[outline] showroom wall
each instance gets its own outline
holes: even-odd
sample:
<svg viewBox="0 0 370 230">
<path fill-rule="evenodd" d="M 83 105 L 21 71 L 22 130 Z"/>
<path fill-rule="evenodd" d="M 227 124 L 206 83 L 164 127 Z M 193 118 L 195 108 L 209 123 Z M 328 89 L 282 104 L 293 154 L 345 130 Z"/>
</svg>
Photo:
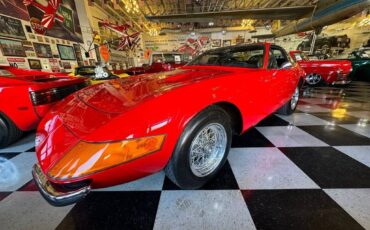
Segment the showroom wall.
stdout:
<svg viewBox="0 0 370 230">
<path fill-rule="evenodd" d="M 22 0 L 9 1 L 5 0 L 5 4 L 0 4 L 0 17 L 3 22 L 0 32 L 0 42 L 2 45 L 0 60 L 0 65 L 15 65 L 22 68 L 28 68 L 41 69 L 45 71 L 71 71 L 78 63 L 83 64 L 95 64 L 96 60 L 96 56 L 94 52 L 90 52 L 90 57 L 85 57 L 85 51 L 79 46 L 84 44 L 87 31 L 86 28 L 90 27 L 84 6 L 82 1 L 67 0 L 62 2 L 58 12 L 49 12 L 46 7 L 36 1 L 35 5 L 25 6 Z M 52 24 L 51 28 L 45 29 L 41 24 L 42 18 L 45 12 L 50 13 L 54 16 L 48 23 Z M 17 52 L 10 52 L 16 48 Z M 63 22 L 59 21 L 61 17 Z M 20 36 L 14 36 L 18 33 Z"/>
</svg>

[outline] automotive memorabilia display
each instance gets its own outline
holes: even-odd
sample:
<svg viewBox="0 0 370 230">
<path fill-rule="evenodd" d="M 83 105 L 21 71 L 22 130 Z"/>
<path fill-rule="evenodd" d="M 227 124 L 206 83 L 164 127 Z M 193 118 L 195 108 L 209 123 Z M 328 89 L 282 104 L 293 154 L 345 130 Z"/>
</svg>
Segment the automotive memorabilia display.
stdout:
<svg viewBox="0 0 370 230">
<path fill-rule="evenodd" d="M 186 230 L 273 229 L 337 230 L 370 229 L 370 70 L 370 0 L 263 0 L 258 1 L 206 0 L 0 0 L 0 229 L 101 229 Z"/>
<path fill-rule="evenodd" d="M 61 60 L 76 60 L 75 52 L 73 47 L 72 46 L 62 45 L 58 44 L 57 46 L 59 54 Z"/>
<path fill-rule="evenodd" d="M 0 92 L 0 106 L 1 110 L 0 125 L 0 146 L 3 147 L 8 145 L 21 137 L 22 133 L 28 131 L 35 129 L 40 120 L 55 103 L 63 98 L 87 85 L 86 78 L 75 78 L 60 74 L 49 74 L 44 72 L 20 69 L 12 67 L 8 67 L 0 66 L 0 84 L 12 86 L 3 88 Z M 10 99 L 13 103 L 8 103 Z M 23 109 L 18 109 L 21 105 Z"/>
<path fill-rule="evenodd" d="M 352 70 L 352 62 L 345 60 L 311 60 L 301 51 L 291 51 L 290 56 L 296 61 L 297 61 L 307 74 L 305 79 L 307 84 L 314 86 L 321 85 L 319 84 L 325 83 L 333 85 L 342 85 L 349 84 L 351 80 L 349 77 L 350 73 Z"/>
<path fill-rule="evenodd" d="M 40 58 L 52 58 L 53 56 L 52 51 L 50 45 L 47 44 L 37 43 L 34 42 L 33 44 L 35 52 L 36 52 L 36 56 Z"/>
<path fill-rule="evenodd" d="M 33 175 L 41 193 L 47 201 L 57 206 L 71 204 L 83 198 L 92 188 L 105 187 L 133 180 L 165 168 L 167 175 L 174 183 L 183 188 L 199 188 L 211 178 L 225 163 L 230 146 L 232 130 L 239 132 L 247 129 L 278 109 L 281 114 L 291 114 L 297 106 L 300 88 L 303 82 L 301 69 L 289 62 L 289 58 L 281 47 L 268 44 L 255 44 L 205 52 L 186 66 L 176 70 L 157 74 L 147 74 L 138 81 L 134 78 L 120 81 L 111 81 L 81 90 L 73 97 L 69 97 L 53 109 L 43 120 L 39 127 L 36 135 L 38 139 L 36 149 L 39 161 L 34 167 Z M 272 88 L 270 83 L 264 79 L 269 79 L 269 68 L 276 69 L 277 80 L 273 85 L 281 86 Z M 183 106 L 181 114 L 177 115 L 177 103 L 185 98 L 193 103 Z M 203 142 L 209 144 L 209 157 L 205 158 L 203 153 L 196 150 L 201 147 Z M 280 52 L 285 61 L 278 64 L 275 56 L 269 56 L 270 50 Z M 266 90 L 275 97 L 261 104 L 259 100 Z M 157 129 L 147 129 L 147 125 L 154 127 L 159 118 L 164 121 Z M 203 132 L 214 136 L 214 142 L 205 139 Z M 160 104 L 167 104 L 161 111 L 153 112 Z M 142 112 L 153 110 L 150 117 L 142 116 Z M 64 186 L 66 192 L 57 192 L 56 186 Z M 222 91 L 211 90 L 218 85 L 223 85 Z M 242 98 L 255 98 L 248 103 L 244 103 Z M 228 110 L 228 106 L 234 106 L 238 112 Z M 120 133 L 112 131 L 118 126 L 122 129 Z M 254 107 L 254 113 L 244 113 Z M 49 143 L 56 147 L 52 149 L 48 148 Z M 177 142 L 181 144 L 172 152 Z M 52 119 L 56 121 L 50 128 Z M 251 75 L 246 79 L 245 74 Z M 148 123 L 143 120 L 152 121 Z"/>
<path fill-rule="evenodd" d="M 23 47 L 22 42 L 14 40 L 5 39 L 1 39 L 0 37 L 0 43 L 2 54 L 5 56 L 11 56 L 26 57 L 26 54 Z"/>
<path fill-rule="evenodd" d="M 74 0 L 26 0 L 22 2 L 27 6 L 28 11 L 32 28 L 36 33 L 56 38 L 74 41 L 77 42 L 82 42 L 82 34 L 76 7 Z"/>
</svg>

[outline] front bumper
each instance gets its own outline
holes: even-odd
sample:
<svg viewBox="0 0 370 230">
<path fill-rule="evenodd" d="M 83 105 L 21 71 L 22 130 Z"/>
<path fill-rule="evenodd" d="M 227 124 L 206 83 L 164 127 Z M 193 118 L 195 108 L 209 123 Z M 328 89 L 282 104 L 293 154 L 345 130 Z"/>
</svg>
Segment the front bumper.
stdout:
<svg viewBox="0 0 370 230">
<path fill-rule="evenodd" d="M 43 197 L 52 205 L 55 206 L 64 206 L 69 205 L 75 203 L 86 196 L 91 190 L 90 184 L 81 188 L 75 190 L 64 192 L 57 191 L 47 179 L 43 172 L 42 171 L 39 164 L 35 164 L 33 168 L 32 173 L 33 177 L 38 188 Z"/>
</svg>

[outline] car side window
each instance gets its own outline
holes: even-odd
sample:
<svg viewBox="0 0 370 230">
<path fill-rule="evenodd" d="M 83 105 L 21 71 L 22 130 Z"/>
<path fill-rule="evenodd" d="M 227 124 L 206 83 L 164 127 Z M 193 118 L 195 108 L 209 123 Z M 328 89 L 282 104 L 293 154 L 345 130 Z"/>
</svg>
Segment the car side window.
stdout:
<svg viewBox="0 0 370 230">
<path fill-rule="evenodd" d="M 282 68 L 280 67 L 285 63 L 290 61 L 287 56 L 285 52 L 281 49 L 277 47 L 272 47 L 271 49 L 274 57 L 275 57 L 277 64 L 278 68 Z"/>
<path fill-rule="evenodd" d="M 272 50 L 270 48 L 269 55 L 268 69 L 278 69 L 278 64 L 276 59 L 274 55 Z"/>
</svg>

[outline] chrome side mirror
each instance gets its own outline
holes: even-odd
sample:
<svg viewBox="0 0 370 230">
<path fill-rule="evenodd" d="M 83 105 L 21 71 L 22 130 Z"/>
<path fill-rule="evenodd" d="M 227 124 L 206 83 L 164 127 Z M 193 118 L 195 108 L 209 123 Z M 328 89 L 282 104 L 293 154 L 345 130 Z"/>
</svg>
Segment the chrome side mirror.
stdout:
<svg viewBox="0 0 370 230">
<path fill-rule="evenodd" d="M 280 69 L 289 69 L 293 67 L 292 63 L 288 61 L 289 62 L 285 62 L 281 65 Z"/>
</svg>

